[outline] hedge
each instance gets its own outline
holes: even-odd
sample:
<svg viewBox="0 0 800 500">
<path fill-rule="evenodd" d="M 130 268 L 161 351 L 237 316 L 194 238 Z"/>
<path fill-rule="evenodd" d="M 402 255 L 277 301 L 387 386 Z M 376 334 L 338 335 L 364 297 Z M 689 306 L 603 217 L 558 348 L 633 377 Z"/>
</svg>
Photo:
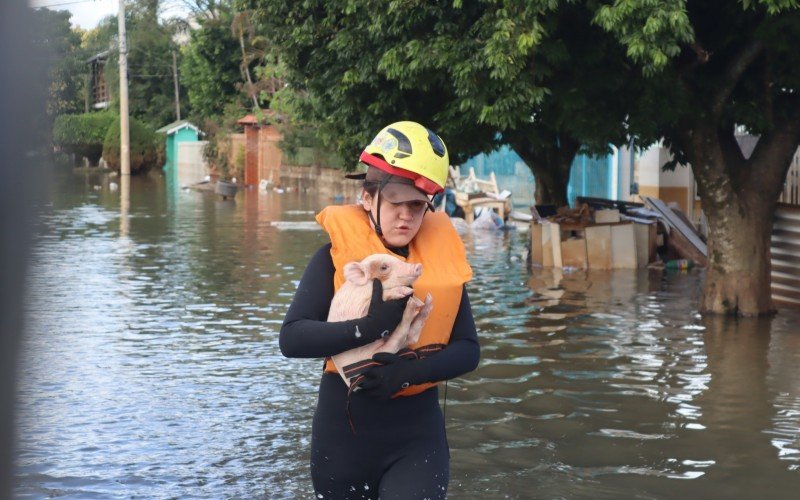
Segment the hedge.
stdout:
<svg viewBox="0 0 800 500">
<path fill-rule="evenodd" d="M 129 121 L 130 151 L 130 162 L 131 174 L 142 173 L 146 171 L 163 160 L 163 136 L 158 135 L 139 120 L 131 117 Z M 108 129 L 105 138 L 103 149 L 103 157 L 110 169 L 120 172 L 120 121 L 117 117 Z"/>
<path fill-rule="evenodd" d="M 53 139 L 54 145 L 59 147 L 62 151 L 75 154 L 88 159 L 91 165 L 97 165 L 102 154 L 105 138 L 110 125 L 114 122 L 115 115 L 109 112 L 103 111 L 89 113 L 57 116 L 54 122 L 53 131 Z"/>
</svg>

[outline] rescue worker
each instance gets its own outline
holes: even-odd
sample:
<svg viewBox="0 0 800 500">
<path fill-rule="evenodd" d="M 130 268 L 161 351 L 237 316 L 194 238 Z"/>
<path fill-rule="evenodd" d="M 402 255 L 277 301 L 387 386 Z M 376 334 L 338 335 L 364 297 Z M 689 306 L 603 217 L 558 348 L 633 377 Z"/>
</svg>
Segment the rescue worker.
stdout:
<svg viewBox="0 0 800 500">
<path fill-rule="evenodd" d="M 360 162 L 367 166 L 367 172 L 353 177 L 364 179 L 360 205 L 328 206 L 316 217 L 332 241 L 317 251 L 304 272 L 280 332 L 280 347 L 285 357 L 329 357 L 376 340 L 399 324 L 407 299 L 382 301 L 380 281 L 375 280 L 369 312 L 364 318 L 339 322 L 326 322 L 331 298 L 344 281 L 343 266 L 377 252 L 390 253 L 408 262 L 423 264 L 423 272 L 413 287 L 416 297 L 433 296 L 433 309 L 416 344 L 408 346 L 415 352 L 411 357 L 379 352 L 372 358 L 377 364 L 363 373 L 357 388 L 350 392 L 330 360 L 326 360 L 312 426 L 311 475 L 317 499 L 371 498 L 396 499 L 445 498 L 449 480 L 449 452 L 437 384 L 476 369 L 479 359 L 479 344 L 465 284 L 472 276 L 461 240 L 444 212 L 432 212 L 431 196 L 443 190 L 450 166 L 447 148 L 439 136 L 417 122 L 401 121 L 383 128 L 360 155 Z"/>
</svg>

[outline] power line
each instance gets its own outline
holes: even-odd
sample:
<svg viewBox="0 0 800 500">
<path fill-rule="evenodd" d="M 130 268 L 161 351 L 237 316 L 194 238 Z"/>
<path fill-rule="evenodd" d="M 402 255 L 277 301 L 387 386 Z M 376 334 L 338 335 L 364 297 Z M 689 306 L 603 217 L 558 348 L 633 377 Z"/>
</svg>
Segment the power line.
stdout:
<svg viewBox="0 0 800 500">
<path fill-rule="evenodd" d="M 72 1 L 53 4 L 46 4 L 33 6 L 33 8 L 39 9 L 44 8 L 64 6 L 85 3 L 94 2 L 98 0 L 72 0 Z"/>
</svg>

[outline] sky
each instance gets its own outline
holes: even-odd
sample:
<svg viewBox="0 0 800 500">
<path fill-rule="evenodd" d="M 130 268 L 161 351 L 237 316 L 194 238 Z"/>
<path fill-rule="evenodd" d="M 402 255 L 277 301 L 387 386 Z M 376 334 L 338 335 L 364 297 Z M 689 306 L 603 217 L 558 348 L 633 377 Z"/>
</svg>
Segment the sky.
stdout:
<svg viewBox="0 0 800 500">
<path fill-rule="evenodd" d="M 72 13 L 71 22 L 73 26 L 79 26 L 84 29 L 91 29 L 97 26 L 100 20 L 110 15 L 117 16 L 119 0 L 29 0 L 29 5 L 33 7 L 41 7 L 45 6 L 54 10 L 68 10 Z"/>
<path fill-rule="evenodd" d="M 72 13 L 71 22 L 73 26 L 79 26 L 83 29 L 93 29 L 104 18 L 110 15 L 117 16 L 118 10 L 119 0 L 28 0 L 28 4 L 33 7 L 47 7 L 54 10 L 68 10 Z"/>
</svg>

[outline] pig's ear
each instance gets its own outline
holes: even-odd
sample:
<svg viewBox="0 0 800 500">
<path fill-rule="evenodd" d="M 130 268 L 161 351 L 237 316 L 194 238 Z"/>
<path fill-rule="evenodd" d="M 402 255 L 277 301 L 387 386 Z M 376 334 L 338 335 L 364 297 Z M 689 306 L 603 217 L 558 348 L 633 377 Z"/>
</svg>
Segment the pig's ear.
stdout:
<svg viewBox="0 0 800 500">
<path fill-rule="evenodd" d="M 365 285 L 368 281 L 368 279 L 365 267 L 359 262 L 350 262 L 344 266 L 343 270 L 345 279 L 356 285 L 360 286 Z"/>
</svg>

